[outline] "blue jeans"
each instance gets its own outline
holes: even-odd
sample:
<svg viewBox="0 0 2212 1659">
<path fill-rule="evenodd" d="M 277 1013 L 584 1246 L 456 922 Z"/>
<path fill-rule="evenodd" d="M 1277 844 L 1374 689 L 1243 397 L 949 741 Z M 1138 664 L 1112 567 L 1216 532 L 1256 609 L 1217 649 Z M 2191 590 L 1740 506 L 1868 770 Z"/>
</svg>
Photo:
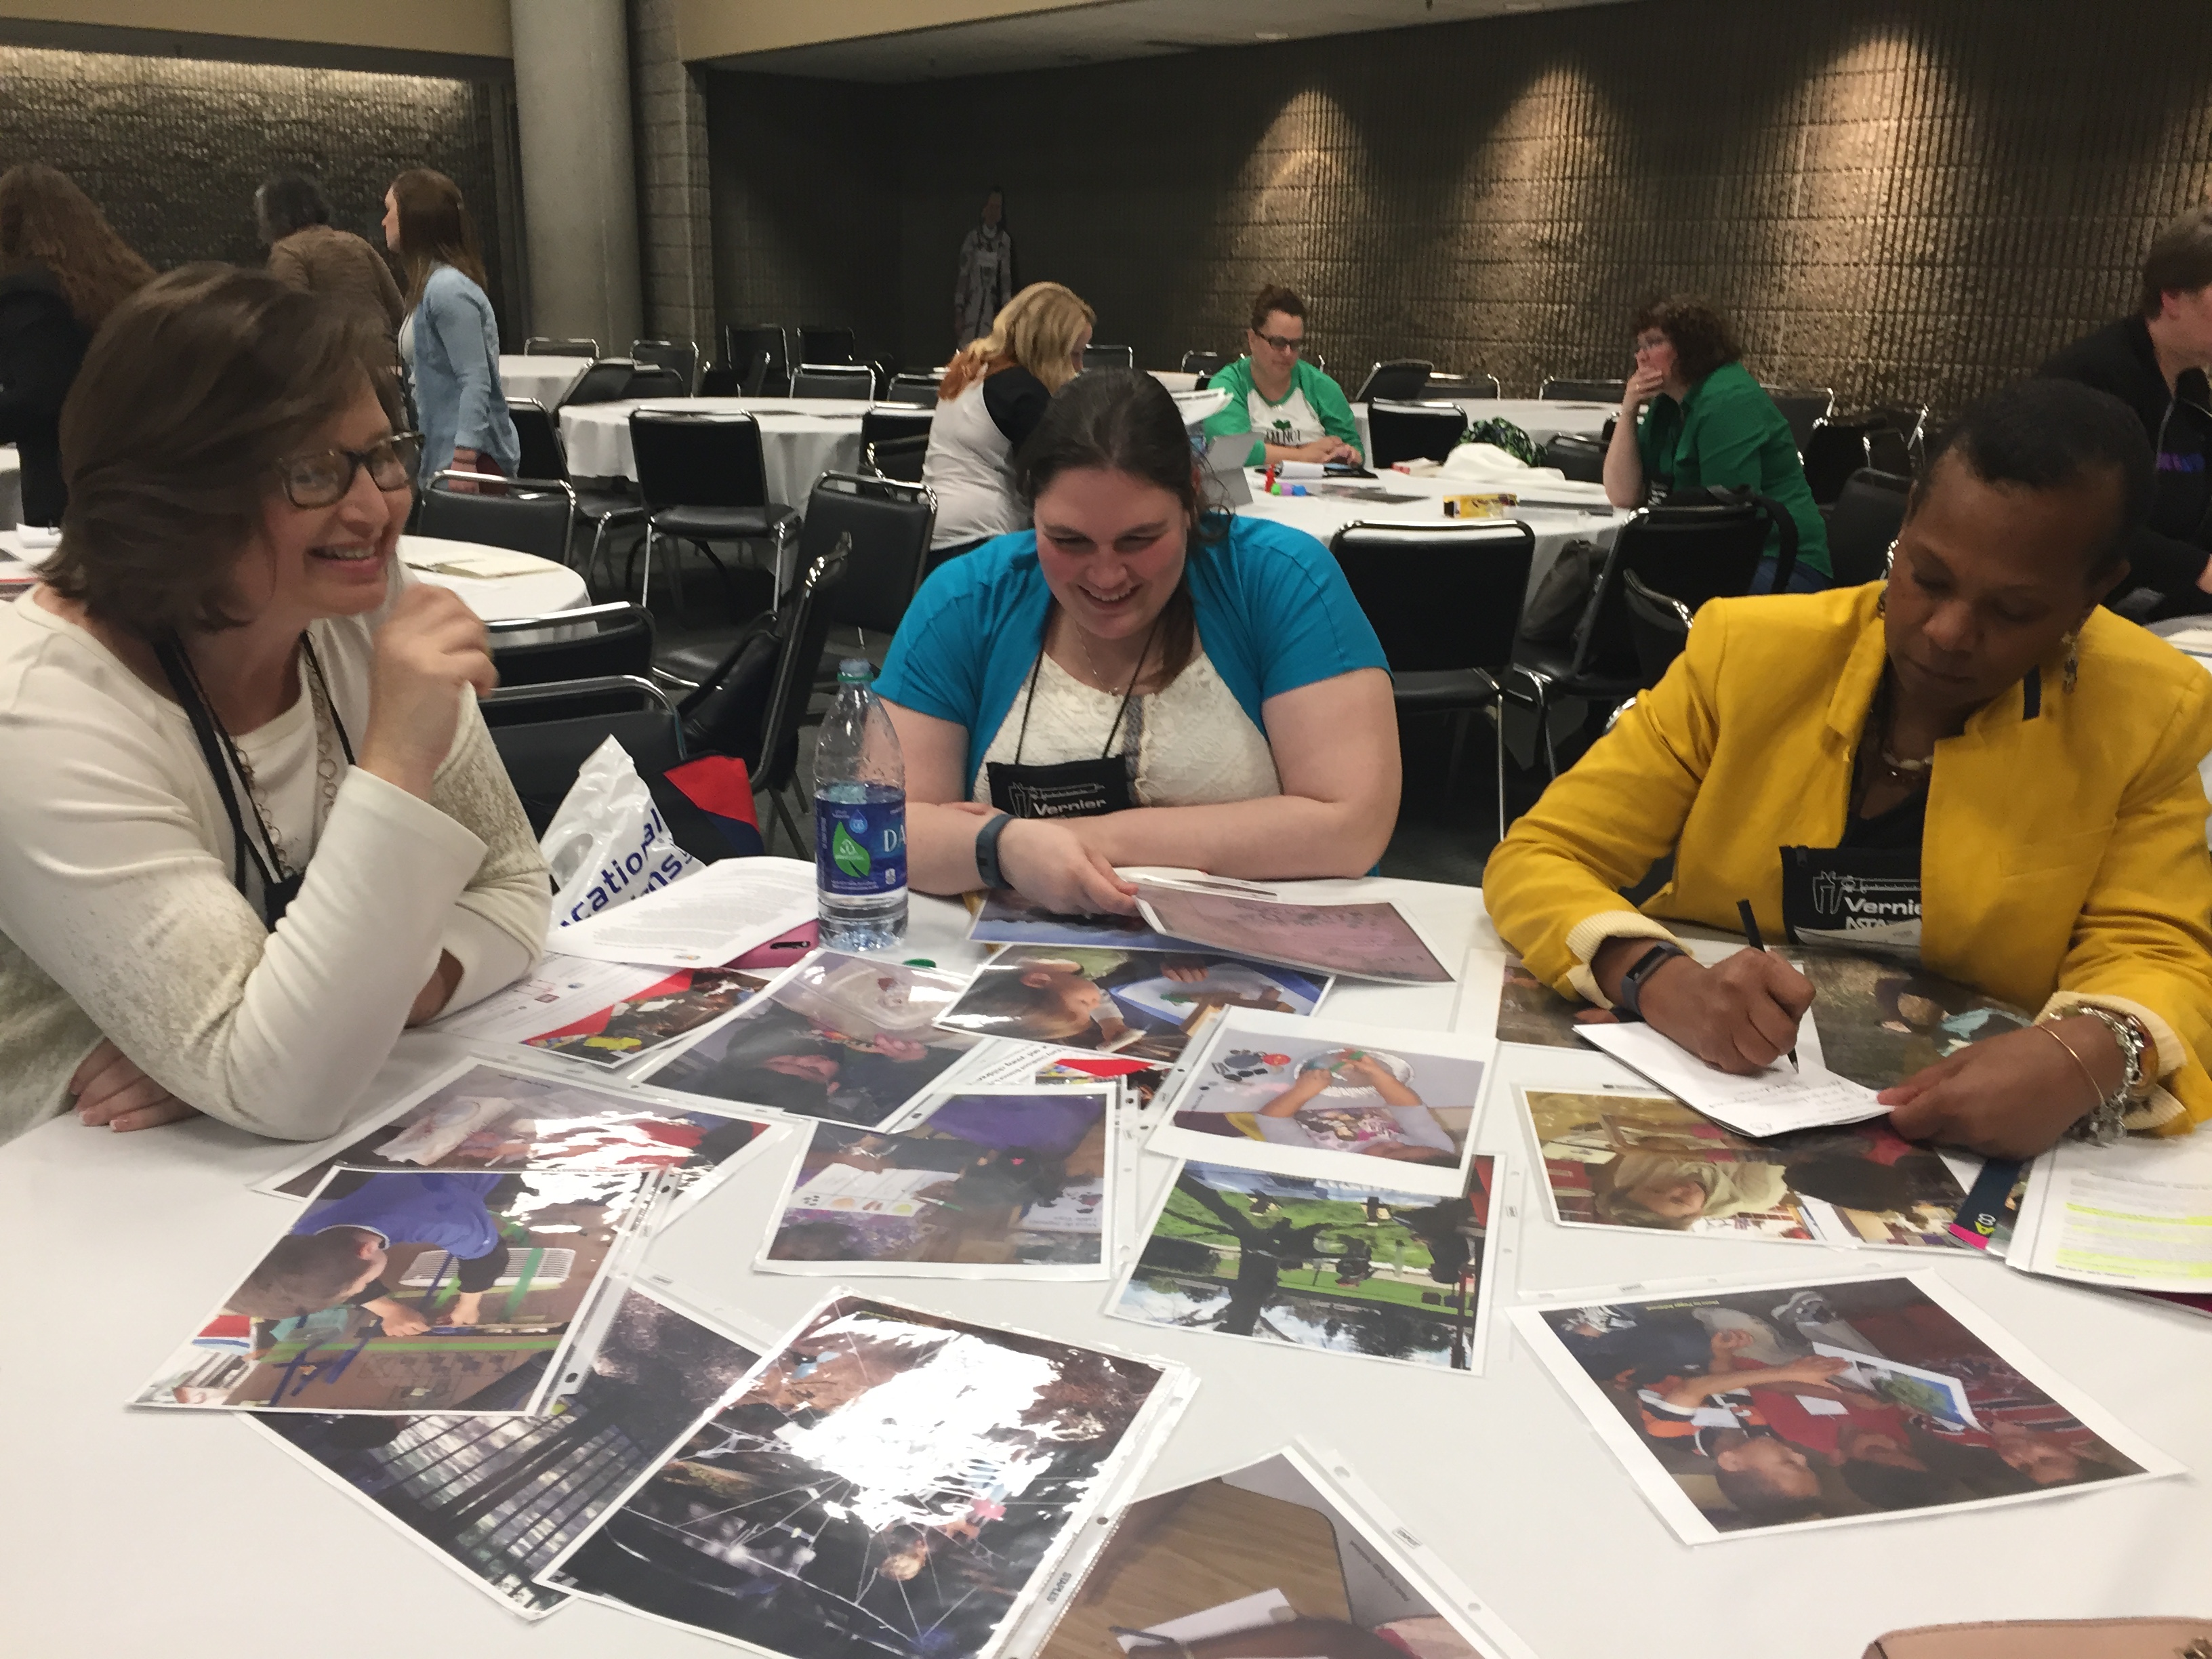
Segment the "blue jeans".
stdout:
<svg viewBox="0 0 2212 1659">
<path fill-rule="evenodd" d="M 1793 567 L 1787 591 L 1795 593 L 1806 593 L 1826 591 L 1834 585 L 1831 576 L 1801 561 Z M 1759 594 L 1772 592 L 1778 562 L 1774 556 L 1762 558 L 1754 573 L 1749 589 L 1750 592 Z"/>
</svg>

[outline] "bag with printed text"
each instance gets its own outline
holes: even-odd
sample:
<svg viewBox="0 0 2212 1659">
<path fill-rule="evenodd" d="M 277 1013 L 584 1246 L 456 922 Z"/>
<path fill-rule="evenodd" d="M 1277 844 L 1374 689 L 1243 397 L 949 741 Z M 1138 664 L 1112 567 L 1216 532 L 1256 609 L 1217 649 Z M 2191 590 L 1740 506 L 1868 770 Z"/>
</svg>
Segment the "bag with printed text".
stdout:
<svg viewBox="0 0 2212 1659">
<path fill-rule="evenodd" d="M 552 919 L 553 929 L 631 900 L 696 872 L 702 865 L 678 846 L 630 755 L 611 736 L 586 759 L 539 844 L 556 887 Z"/>
</svg>

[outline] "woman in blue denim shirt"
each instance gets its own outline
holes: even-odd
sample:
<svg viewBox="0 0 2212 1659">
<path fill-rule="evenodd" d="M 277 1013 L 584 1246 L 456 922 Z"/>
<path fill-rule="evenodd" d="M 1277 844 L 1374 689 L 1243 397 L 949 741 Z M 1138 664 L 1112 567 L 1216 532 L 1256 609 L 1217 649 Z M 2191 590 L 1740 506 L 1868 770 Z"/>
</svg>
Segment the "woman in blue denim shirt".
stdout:
<svg viewBox="0 0 2212 1659">
<path fill-rule="evenodd" d="M 399 333 L 400 355 L 408 366 L 423 444 L 418 480 L 425 489 L 439 471 L 457 470 L 514 475 L 519 465 L 519 443 L 500 381 L 498 332 L 476 236 L 458 186 L 450 178 L 429 169 L 411 169 L 398 175 L 386 193 L 383 226 L 387 246 L 400 255 L 406 268 L 407 317 Z"/>
</svg>

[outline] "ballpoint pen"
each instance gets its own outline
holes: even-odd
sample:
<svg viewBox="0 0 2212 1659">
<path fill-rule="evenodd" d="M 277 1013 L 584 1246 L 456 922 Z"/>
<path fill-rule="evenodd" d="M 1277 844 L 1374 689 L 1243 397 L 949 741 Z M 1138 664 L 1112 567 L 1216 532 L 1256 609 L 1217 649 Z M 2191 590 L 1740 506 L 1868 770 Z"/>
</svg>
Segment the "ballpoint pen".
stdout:
<svg viewBox="0 0 2212 1659">
<path fill-rule="evenodd" d="M 1751 949 L 1765 953 L 1765 948 L 1751 901 L 1747 898 L 1739 901 L 1739 916 Z M 1794 1042 L 1788 1052 L 1788 1058 L 1793 1069 L 1802 1071 Z"/>
</svg>

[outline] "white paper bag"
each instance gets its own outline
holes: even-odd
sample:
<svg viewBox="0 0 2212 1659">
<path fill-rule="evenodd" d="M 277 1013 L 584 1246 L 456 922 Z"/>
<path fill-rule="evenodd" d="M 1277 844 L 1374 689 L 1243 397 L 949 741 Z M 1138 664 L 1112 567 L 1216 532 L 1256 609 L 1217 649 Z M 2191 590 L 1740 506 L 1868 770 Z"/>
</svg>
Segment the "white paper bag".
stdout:
<svg viewBox="0 0 2212 1659">
<path fill-rule="evenodd" d="M 610 736 L 586 761 L 540 844 L 556 886 L 551 932 L 697 872 L 703 866 L 677 845 L 632 759 L 617 739 Z"/>
</svg>

